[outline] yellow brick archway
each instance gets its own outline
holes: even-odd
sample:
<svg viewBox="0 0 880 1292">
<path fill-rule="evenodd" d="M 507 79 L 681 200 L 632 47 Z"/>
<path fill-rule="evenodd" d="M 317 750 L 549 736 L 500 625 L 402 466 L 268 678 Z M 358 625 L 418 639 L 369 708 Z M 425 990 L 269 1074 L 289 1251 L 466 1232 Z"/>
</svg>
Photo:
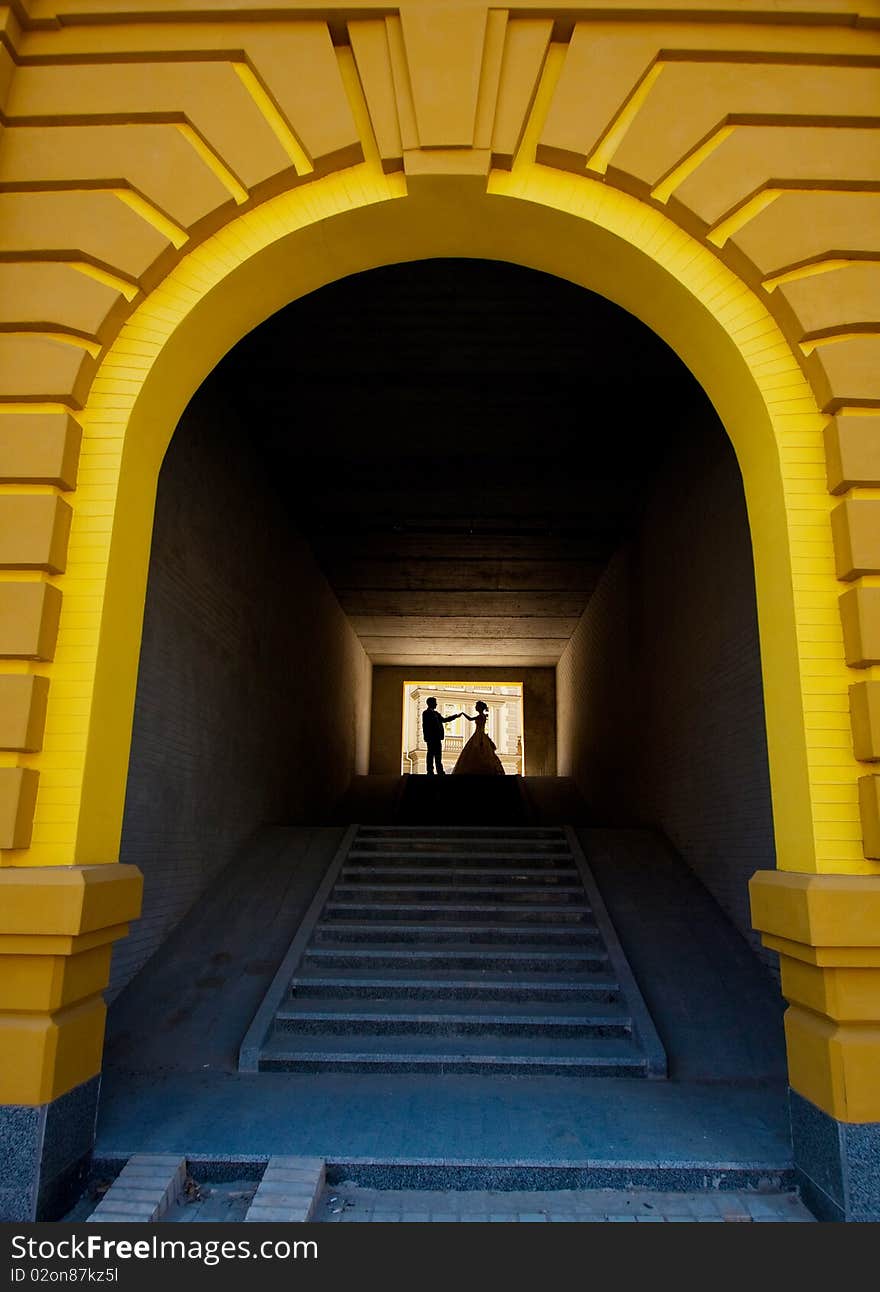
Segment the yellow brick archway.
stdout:
<svg viewBox="0 0 880 1292">
<path fill-rule="evenodd" d="M 821 455 L 824 418 L 790 347 L 764 306 L 734 274 L 662 215 L 587 178 L 574 182 L 524 159 L 509 175 L 494 175 L 486 191 L 466 176 L 433 176 L 405 187 L 373 163 L 272 201 L 236 221 L 181 263 L 124 327 L 95 380 L 84 418 L 84 453 L 103 450 L 108 437 L 123 444 L 100 641 L 96 656 L 92 730 L 86 753 L 74 860 L 88 864 L 118 855 L 140 624 L 144 600 L 152 508 L 159 465 L 178 417 L 205 375 L 244 333 L 289 301 L 345 274 L 405 259 L 435 256 L 478 256 L 509 260 L 561 276 L 596 290 L 638 315 L 672 345 L 704 385 L 733 441 L 743 475 L 754 552 L 778 866 L 791 874 L 795 889 L 779 890 L 779 876 L 769 875 L 756 887 L 770 932 L 776 933 L 778 899 L 811 901 L 841 901 L 838 889 L 803 891 L 806 875 L 872 873 L 875 865 L 863 858 L 856 787 L 859 768 L 846 741 L 836 750 L 830 794 L 826 722 L 829 710 L 847 706 L 848 673 L 843 663 L 815 672 L 811 665 L 825 634 L 815 630 L 816 609 L 836 614 L 837 583 L 831 542 L 816 543 L 815 532 L 832 507 L 822 479 L 805 488 L 803 460 Z M 807 1050 L 793 1081 L 829 1109 L 863 1118 L 873 1106 L 861 1053 L 847 1083 L 815 1062 L 817 1014 L 793 1008 L 788 1019 L 794 1053 Z M 787 985 L 796 981 L 812 1003 L 829 975 L 804 964 L 797 937 L 772 942 L 785 955 Z M 853 939 L 847 928 L 824 935 L 828 941 Z"/>
<path fill-rule="evenodd" d="M 561 276 L 618 302 L 666 339 L 702 383 L 730 436 L 742 470 L 753 543 L 778 866 L 753 881 L 753 921 L 782 956 L 791 1086 L 840 1122 L 880 1122 L 880 777 L 870 774 L 880 757 L 880 558 L 877 354 L 876 176 L 860 153 L 863 129 L 876 118 L 877 33 L 857 30 L 844 0 L 816 1 L 814 18 L 785 21 L 732 24 L 702 10 L 680 25 L 639 10 L 620 25 L 586 6 L 562 20 L 515 3 L 503 14 L 477 2 L 423 5 L 380 18 L 255 22 L 250 0 L 206 36 L 198 19 L 168 23 L 164 0 L 156 0 L 156 23 L 64 24 L 74 0 L 56 0 L 27 27 L 8 14 L 5 46 L 20 55 L 8 101 L 10 151 L 0 157 L 0 200 L 13 232 L 1 271 L 26 304 L 4 324 L 0 397 L 11 435 L 0 503 L 22 535 L 5 550 L 2 610 L 22 631 L 2 645 L 11 734 L 0 749 L 3 914 L 0 951 L 9 970 L 0 1000 L 0 1103 L 42 1106 L 99 1072 L 109 947 L 137 911 L 138 875 L 117 862 L 155 490 L 163 454 L 185 404 L 223 354 L 272 312 L 325 283 L 379 265 L 436 256 L 498 258 Z M 122 118 L 138 133 L 124 186 L 95 171 L 96 136 Z M 199 185 L 170 182 L 171 162 L 192 168 L 199 163 Z M 148 162 L 161 126 L 168 167 Z M 838 130 L 833 162 L 821 133 L 830 120 Z M 691 121 L 676 110 L 685 92 L 698 107 Z M 283 75 L 288 59 L 305 70 L 299 80 Z M 75 131 L 67 152 L 51 131 Z M 142 74 L 154 56 L 162 75 Z"/>
<path fill-rule="evenodd" d="M 754 552 L 779 868 L 795 873 L 871 872 L 875 867 L 862 857 L 855 785 L 858 766 L 845 746 L 837 764 L 848 772 L 852 793 L 833 818 L 838 828 L 823 833 L 822 794 L 828 771 L 821 742 L 811 743 L 810 698 L 845 700 L 848 675 L 844 665 L 811 678 L 811 616 L 801 610 L 835 602 L 838 589 L 830 540 L 819 553 L 804 531 L 803 514 L 814 508 L 825 518 L 833 503 L 819 482 L 806 494 L 800 462 L 821 452 L 825 423 L 792 349 L 761 302 L 727 267 L 659 212 L 587 178 L 575 181 L 523 158 L 510 174 L 495 173 L 487 188 L 466 175 L 434 175 L 406 184 L 401 176 L 386 176 L 374 160 L 272 200 L 239 217 L 182 260 L 125 323 L 96 374 L 82 416 L 81 479 L 71 535 L 72 552 L 67 577 L 101 588 L 101 626 L 92 651 L 80 651 L 80 667 L 52 678 L 55 713 L 74 712 L 85 686 L 93 688 L 87 738 L 80 749 L 81 796 L 67 831 L 40 828 L 53 817 L 36 810 L 33 865 L 101 865 L 118 857 L 154 501 L 159 468 L 181 412 L 213 366 L 243 335 L 288 302 L 347 274 L 408 259 L 456 255 L 508 260 L 551 273 L 599 292 L 642 318 L 678 352 L 708 392 L 733 442 L 743 474 Z M 103 542 L 77 545 L 102 514 L 110 520 Z M 70 628 L 61 614 L 60 641 Z"/>
<path fill-rule="evenodd" d="M 488 191 L 452 174 L 414 184 L 408 196 L 400 177 L 386 177 L 375 164 L 365 163 L 345 176 L 316 181 L 307 191 L 283 196 L 239 218 L 182 261 L 129 319 L 96 375 L 83 416 L 83 465 L 96 452 L 106 464 L 108 439 L 117 447 L 119 472 L 112 528 L 108 536 L 103 618 L 95 659 L 95 696 L 91 734 L 84 752 L 82 801 L 74 837 L 47 845 L 45 860 L 92 864 L 117 856 L 155 491 L 159 468 L 180 413 L 211 369 L 242 336 L 283 305 L 340 276 L 403 260 L 447 256 L 505 259 L 566 278 L 603 294 L 639 316 L 675 348 L 707 390 L 734 443 L 743 474 L 755 555 L 768 720 L 779 865 L 792 871 L 831 871 L 861 863 L 857 798 L 851 794 L 849 849 L 815 829 L 807 718 L 804 712 L 792 552 L 797 556 L 798 526 L 787 523 L 802 476 L 785 468 L 788 445 L 821 447 L 823 419 L 789 346 L 762 304 L 728 269 L 660 214 L 584 178 L 575 185 L 543 167 L 521 163 L 510 177 L 495 176 Z M 824 560 L 812 558 L 808 579 L 822 581 L 833 606 L 835 579 L 830 544 Z M 847 684 L 844 670 L 822 684 L 829 695 Z M 81 486 L 85 514 L 91 513 L 88 485 Z M 819 488 L 813 501 L 827 505 Z"/>
</svg>

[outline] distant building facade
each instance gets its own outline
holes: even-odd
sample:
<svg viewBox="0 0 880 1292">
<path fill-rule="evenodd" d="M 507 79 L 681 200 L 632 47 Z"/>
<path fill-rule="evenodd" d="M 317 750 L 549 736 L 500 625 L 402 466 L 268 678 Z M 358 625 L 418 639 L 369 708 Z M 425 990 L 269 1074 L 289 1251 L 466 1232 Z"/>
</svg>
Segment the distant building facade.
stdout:
<svg viewBox="0 0 880 1292">
<path fill-rule="evenodd" d="M 522 688 L 520 684 L 458 683 L 429 682 L 404 685 L 402 773 L 425 774 L 427 751 L 422 730 L 421 716 L 429 696 L 436 696 L 438 710 L 444 715 L 464 712 L 474 716 L 476 700 L 483 700 L 488 706 L 487 733 L 496 745 L 498 754 L 507 775 L 522 775 L 524 762 L 522 711 Z M 474 726 L 463 717 L 447 724 L 444 745 L 444 769 L 450 772 L 464 745 L 474 731 Z"/>
</svg>

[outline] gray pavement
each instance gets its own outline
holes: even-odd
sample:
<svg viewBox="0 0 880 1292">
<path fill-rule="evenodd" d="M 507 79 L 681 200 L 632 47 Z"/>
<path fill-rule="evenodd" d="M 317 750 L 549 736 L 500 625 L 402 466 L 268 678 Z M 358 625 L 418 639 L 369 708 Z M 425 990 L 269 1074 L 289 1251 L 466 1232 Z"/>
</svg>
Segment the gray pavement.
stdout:
<svg viewBox="0 0 880 1292">
<path fill-rule="evenodd" d="M 356 1222 L 502 1222 L 511 1223 L 534 1222 L 627 1222 L 650 1223 L 679 1222 L 814 1222 L 814 1218 L 795 1193 L 739 1191 L 691 1192 L 664 1192 L 645 1190 L 585 1190 L 471 1191 L 375 1190 L 345 1182 L 326 1189 L 314 1219 L 323 1223 Z"/>
<path fill-rule="evenodd" d="M 421 1222 L 480 1223 L 693 1222 L 814 1222 L 814 1218 L 794 1192 L 741 1190 L 705 1192 L 661 1191 L 644 1189 L 455 1190 L 371 1189 L 347 1181 L 324 1188 L 313 1217 L 316 1223 L 416 1223 Z M 197 1182 L 190 1177 L 180 1198 L 162 1217 L 160 1223 L 242 1223 L 255 1195 L 259 1182 L 249 1179 Z M 88 1193 L 64 1219 L 68 1222 L 83 1222 L 92 1212 L 99 1197 Z"/>
<path fill-rule="evenodd" d="M 231 1222 L 242 1223 L 258 1187 L 258 1182 L 253 1180 L 234 1180 L 198 1184 L 192 1183 L 181 1199 L 163 1216 L 163 1222 L 175 1223 L 210 1222 L 218 1223 Z"/>
<path fill-rule="evenodd" d="M 97 1157 L 126 1157 L 136 1152 L 181 1152 L 191 1157 L 244 1160 L 278 1153 L 322 1157 L 332 1162 L 516 1163 L 570 1166 L 686 1164 L 710 1169 L 720 1163 L 780 1171 L 792 1166 L 785 1092 L 764 1088 L 704 1085 L 630 1079 L 510 1078 L 451 1076 L 260 1073 L 254 1075 L 209 1071 L 199 1073 L 112 1074 L 115 1096 L 104 1101 L 98 1128 Z"/>
</svg>

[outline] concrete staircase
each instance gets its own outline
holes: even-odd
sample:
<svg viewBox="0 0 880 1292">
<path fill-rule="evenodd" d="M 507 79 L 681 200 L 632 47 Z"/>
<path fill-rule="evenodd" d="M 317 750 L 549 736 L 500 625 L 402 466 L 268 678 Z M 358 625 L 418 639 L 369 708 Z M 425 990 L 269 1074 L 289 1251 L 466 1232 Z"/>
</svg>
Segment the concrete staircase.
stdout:
<svg viewBox="0 0 880 1292">
<path fill-rule="evenodd" d="M 240 1069 L 254 1071 L 419 1072 L 648 1077 L 666 1076 L 666 1057 L 573 831 L 561 827 L 445 825 L 352 826 L 240 1049 Z"/>
</svg>

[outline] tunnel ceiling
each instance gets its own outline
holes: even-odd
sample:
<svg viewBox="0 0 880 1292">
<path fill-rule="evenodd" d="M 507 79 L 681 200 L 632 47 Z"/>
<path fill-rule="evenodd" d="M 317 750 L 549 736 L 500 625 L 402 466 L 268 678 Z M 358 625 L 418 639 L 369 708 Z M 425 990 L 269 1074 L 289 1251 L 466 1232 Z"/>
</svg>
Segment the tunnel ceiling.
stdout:
<svg viewBox="0 0 880 1292">
<path fill-rule="evenodd" d="M 290 305 L 243 339 L 210 379 L 239 414 L 255 446 L 293 486 L 291 523 L 304 534 L 371 659 L 377 664 L 538 666 L 556 663 L 610 556 L 636 527 L 651 480 L 675 438 L 712 414 L 702 390 L 666 345 L 636 319 L 601 297 L 544 274 L 497 262 L 434 259 L 355 275 Z"/>
</svg>

